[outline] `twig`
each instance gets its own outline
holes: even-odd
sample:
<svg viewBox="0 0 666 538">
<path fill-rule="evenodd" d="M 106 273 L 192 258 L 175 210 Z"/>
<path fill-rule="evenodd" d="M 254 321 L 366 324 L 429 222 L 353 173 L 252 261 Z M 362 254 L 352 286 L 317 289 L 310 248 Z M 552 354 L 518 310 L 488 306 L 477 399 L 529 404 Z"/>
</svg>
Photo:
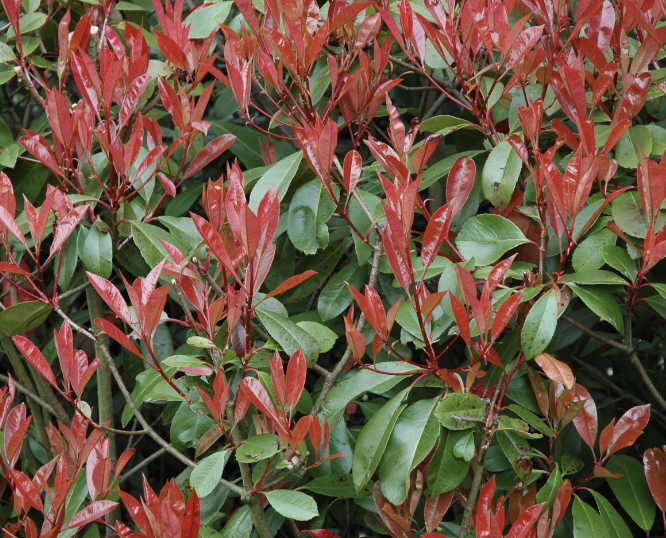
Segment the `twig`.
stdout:
<svg viewBox="0 0 666 538">
<path fill-rule="evenodd" d="M 352 355 L 352 349 L 348 346 L 343 356 L 333 370 L 326 378 L 320 393 L 310 413 L 314 416 L 320 413 L 324 402 L 327 395 L 345 368 Z M 382 252 L 381 234 L 381 230 L 378 230 L 378 237 L 377 244 L 374 249 L 372 266 L 368 284 L 370 287 L 374 287 L 377 281 L 379 269 L 379 264 Z M 364 329 L 366 318 L 362 313 L 357 322 L 356 330 L 360 332 Z"/>
<path fill-rule="evenodd" d="M 632 334 L 631 311 L 626 309 L 624 318 L 625 326 L 625 337 L 624 335 L 625 352 L 629 357 L 630 362 L 637 370 L 643 382 L 653 397 L 664 410 L 666 410 L 666 401 L 656 388 L 643 366 L 636 351 L 632 345 Z"/>
<path fill-rule="evenodd" d="M 131 476 L 149 464 L 156 459 L 157 459 L 165 453 L 166 453 L 166 448 L 161 448 L 146 458 L 138 464 L 130 469 L 120 476 L 118 480 L 118 484 L 121 484 Z"/>
<path fill-rule="evenodd" d="M 16 390 L 40 405 L 50 413 L 56 415 L 53 409 L 47 402 L 15 380 L 13 380 Z M 8 384 L 9 376 L 4 375 L 0 374 L 0 380 Z"/>
<path fill-rule="evenodd" d="M 43 110 L 45 109 L 45 101 L 33 84 L 30 78 L 29 72 L 26 70 L 24 71 L 21 67 L 17 66 L 13 69 L 19 81 L 29 93 L 37 105 Z"/>
<path fill-rule="evenodd" d="M 646 402 L 636 397 L 616 384 L 601 372 L 576 356 L 569 357 L 580 366 L 585 373 L 617 394 L 620 398 L 624 398 L 636 405 L 644 405 Z M 651 410 L 651 416 L 661 422 L 662 426 L 666 426 L 666 415 L 656 410 Z"/>
<path fill-rule="evenodd" d="M 442 106 L 446 100 L 447 96 L 446 94 L 442 94 L 435 102 L 432 106 L 426 113 L 420 121 L 424 121 L 432 117 Z"/>
<path fill-rule="evenodd" d="M 561 314 L 561 318 L 568 323 L 585 334 L 607 345 L 625 353 L 626 353 L 626 347 L 621 343 L 601 335 L 576 320 L 565 314 Z"/>
</svg>

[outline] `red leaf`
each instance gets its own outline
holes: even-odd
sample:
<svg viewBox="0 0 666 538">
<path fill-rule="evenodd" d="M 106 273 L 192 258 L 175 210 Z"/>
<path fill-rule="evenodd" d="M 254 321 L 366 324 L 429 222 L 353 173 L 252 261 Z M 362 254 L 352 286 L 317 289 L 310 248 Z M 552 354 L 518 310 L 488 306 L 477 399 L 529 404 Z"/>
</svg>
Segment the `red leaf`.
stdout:
<svg viewBox="0 0 666 538">
<path fill-rule="evenodd" d="M 645 72 L 636 77 L 626 90 L 624 96 L 615 112 L 611 126 L 613 128 L 626 119 L 632 119 L 639 111 L 643 106 L 647 98 L 648 93 L 652 80 L 652 76 L 647 72 Z M 626 0 L 623 1 L 627 5 Z"/>
<path fill-rule="evenodd" d="M 192 492 L 185 508 L 185 512 L 180 518 L 181 538 L 197 538 L 199 535 L 201 520 L 201 509 L 200 500 L 194 488 Z"/>
<path fill-rule="evenodd" d="M 329 530 L 323 529 L 308 529 L 302 532 L 306 532 L 310 534 L 312 538 L 340 538 L 339 535 Z M 347 7 L 352 7 L 351 5 Z"/>
<path fill-rule="evenodd" d="M 8 230 L 27 248 L 26 240 L 20 228 L 16 222 L 14 218 L 4 207 L 0 205 L 0 225 L 4 226 Z"/>
<path fill-rule="evenodd" d="M 460 211 L 467 200 L 472 190 L 476 174 L 476 166 L 474 161 L 468 157 L 464 156 L 457 159 L 451 169 L 448 176 L 446 189 L 447 201 L 451 208 L 452 214 L 455 215 Z"/>
<path fill-rule="evenodd" d="M 45 104 L 46 106 L 45 110 L 54 135 L 56 136 L 62 145 L 66 147 L 70 146 L 71 137 L 72 133 L 71 116 L 67 101 L 63 95 L 56 88 L 47 93 Z"/>
<path fill-rule="evenodd" d="M 6 272 L 14 274 L 25 275 L 30 275 L 31 273 L 19 267 L 7 262 L 0 262 L 0 272 Z"/>
<path fill-rule="evenodd" d="M 12 340 L 21 353 L 26 357 L 31 364 L 39 373 L 57 389 L 59 390 L 55 377 L 49 364 L 38 347 L 25 337 L 19 335 L 13 337 Z"/>
<path fill-rule="evenodd" d="M 517 294 L 513 294 L 502 303 L 498 309 L 494 317 L 491 330 L 491 337 L 493 341 L 497 340 L 515 313 L 522 299 L 523 290 L 522 290 Z"/>
<path fill-rule="evenodd" d="M 113 510 L 119 503 L 107 500 L 102 500 L 100 501 L 95 501 L 91 503 L 83 510 L 74 516 L 66 527 L 68 529 L 80 527 L 99 519 Z"/>
<path fill-rule="evenodd" d="M 535 524 L 540 515 L 545 503 L 539 503 L 541 504 L 534 505 L 524 510 L 515 522 L 506 538 L 528 538 L 531 534 Z"/>
<path fill-rule="evenodd" d="M 643 459 L 645 473 L 649 487 L 656 504 L 662 512 L 666 512 L 666 454 L 658 448 L 653 448 L 645 451 Z"/>
<path fill-rule="evenodd" d="M 575 391 L 574 402 L 585 399 L 585 403 L 580 411 L 573 420 L 574 426 L 585 443 L 593 450 L 596 441 L 598 429 L 597 409 L 593 399 L 587 390 L 577 383 Z"/>
<path fill-rule="evenodd" d="M 424 236 L 421 253 L 424 272 L 424 277 L 427 269 L 435 259 L 443 243 L 448 237 L 454 214 L 452 208 L 452 204 L 448 203 L 435 212 L 427 226 Z"/>
<path fill-rule="evenodd" d="M 343 170 L 345 189 L 350 197 L 359 181 L 362 171 L 362 157 L 357 151 L 353 150 L 348 152 L 345 158 Z M 361 4 L 354 4 L 356 5 L 346 7 L 353 7 Z"/>
<path fill-rule="evenodd" d="M 625 412 L 615 425 L 612 439 L 610 443 L 609 449 L 610 455 L 625 447 L 632 445 L 642 433 L 649 420 L 650 412 L 650 404 L 634 407 Z"/>
<path fill-rule="evenodd" d="M 266 415 L 276 421 L 278 420 L 277 414 L 274 406 L 267 392 L 257 378 L 247 377 L 240 381 L 240 387 L 243 392 L 256 407 Z"/>
<path fill-rule="evenodd" d="M 94 323 L 105 333 L 119 343 L 128 350 L 143 360 L 144 358 L 139 350 L 125 334 L 122 330 L 109 321 L 103 318 L 97 318 Z"/>
<path fill-rule="evenodd" d="M 50 256 L 53 256 L 61 247 L 77 226 L 83 217 L 89 206 L 87 204 L 82 206 L 78 206 L 70 211 L 60 222 L 56 228 L 54 235 L 54 239 L 50 249 Z"/>
<path fill-rule="evenodd" d="M 213 256 L 230 272 L 236 277 L 234 266 L 225 247 L 222 239 L 217 231 L 207 220 L 200 216 L 193 213 L 190 214 L 197 229 L 201 235 Z"/>
<path fill-rule="evenodd" d="M 145 73 L 132 81 L 123 100 L 119 114 L 119 119 L 118 130 L 122 129 L 132 118 L 137 106 L 139 100 L 145 91 L 150 80 L 150 73 Z"/>
<path fill-rule="evenodd" d="M 426 528 L 429 532 L 430 536 L 440 536 L 433 533 L 432 532 L 440 523 L 450 506 L 453 497 L 454 491 L 452 490 L 449 492 L 429 498 L 425 501 L 424 516 Z M 428 534 L 424 534 L 424 538 L 428 536 Z"/>
<path fill-rule="evenodd" d="M 205 146 L 194 158 L 189 165 L 183 177 L 183 179 L 190 177 L 199 171 L 218 157 L 232 145 L 236 138 L 234 135 L 226 134 L 215 139 Z"/>
<path fill-rule="evenodd" d="M 531 27 L 522 31 L 516 40 L 507 56 L 506 62 L 507 60 L 506 70 L 512 69 L 520 62 L 524 59 L 526 54 L 530 51 L 542 35 L 544 26 L 539 26 Z"/>
<path fill-rule="evenodd" d="M 19 491 L 29 505 L 39 511 L 43 511 L 44 506 L 37 489 L 30 479 L 23 473 L 14 469 L 8 469 L 12 479 L 17 487 Z"/>
<path fill-rule="evenodd" d="M 307 363 L 303 351 L 300 349 L 292 355 L 287 367 L 287 405 L 290 411 L 293 411 L 299 402 L 305 383 L 307 371 Z"/>
<path fill-rule="evenodd" d="M 24 402 L 10 410 L 6 417 L 6 423 L 4 423 L 4 443 L 5 455 L 12 468 L 20 454 L 20 450 L 31 421 L 31 417 L 26 418 L 26 408 Z"/>
<path fill-rule="evenodd" d="M 372 4 L 370 2 L 361 2 L 350 5 L 346 5 L 340 9 L 336 9 L 330 25 L 329 32 L 332 33 L 349 22 L 353 20 L 367 7 Z M 340 4 L 333 4 L 337 6 Z M 315 538 L 321 538 L 319 537 L 312 537 Z"/>
<path fill-rule="evenodd" d="M 269 298 L 282 293 L 298 285 L 318 273 L 313 270 L 309 270 L 303 273 L 289 278 L 279 285 L 272 291 L 265 296 L 265 298 Z"/>
<path fill-rule="evenodd" d="M 141 163 L 138 168 L 133 180 L 133 184 L 140 179 L 147 170 L 159 159 L 160 159 L 166 150 L 166 146 L 159 146 L 152 149 Z M 144 184 L 148 182 L 150 178 L 146 178 L 146 180 L 135 188 L 140 189 Z M 155 173 L 156 169 L 151 175 L 151 176 Z"/>
<path fill-rule="evenodd" d="M 87 272 L 86 273 L 93 286 L 97 291 L 105 302 L 116 314 L 119 318 L 129 325 L 131 325 L 131 317 L 126 303 L 119 291 L 111 282 L 104 278 L 94 274 Z"/>
<path fill-rule="evenodd" d="M 461 336 L 467 345 L 471 345 L 471 336 L 468 313 L 460 300 L 454 295 L 450 294 L 451 305 L 458 328 Z"/>
<path fill-rule="evenodd" d="M 185 54 L 178 44 L 171 38 L 159 32 L 154 31 L 153 34 L 161 51 L 167 59 L 167 60 L 180 69 L 187 69 L 188 62 Z"/>
<path fill-rule="evenodd" d="M 569 390 L 574 387 L 575 379 L 573 373 L 568 365 L 556 359 L 548 353 L 540 353 L 535 357 L 535 361 L 542 369 L 546 374 L 548 378 L 564 385 Z"/>
</svg>

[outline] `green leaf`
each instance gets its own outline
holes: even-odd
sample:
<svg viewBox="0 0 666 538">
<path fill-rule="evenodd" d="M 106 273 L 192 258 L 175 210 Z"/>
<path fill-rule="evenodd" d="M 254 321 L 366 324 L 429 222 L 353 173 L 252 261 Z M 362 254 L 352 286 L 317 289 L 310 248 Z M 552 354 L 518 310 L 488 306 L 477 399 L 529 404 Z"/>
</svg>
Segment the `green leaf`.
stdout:
<svg viewBox="0 0 666 538">
<path fill-rule="evenodd" d="M 275 455 L 279 449 L 280 441 L 279 436 L 272 434 L 261 434 L 249 438 L 240 445 L 236 451 L 236 459 L 242 463 L 255 463 L 258 461 L 269 458 Z"/>
<path fill-rule="evenodd" d="M 314 254 L 319 249 L 328 246 L 329 234 L 327 222 L 335 210 L 335 204 L 330 198 L 319 179 L 315 179 L 301 186 L 295 193 L 291 201 L 289 208 L 287 232 L 289 237 L 296 248 L 307 254 Z"/>
<path fill-rule="evenodd" d="M 322 252 L 316 255 L 306 256 L 299 261 L 295 267 L 295 274 L 301 274 L 309 270 L 313 270 L 317 273 L 304 282 L 281 295 L 279 300 L 284 304 L 290 304 L 307 299 L 311 298 L 312 294 L 322 287 L 330 273 L 334 270 L 340 258 L 345 243 L 341 242 L 336 244 L 332 245 Z"/>
<path fill-rule="evenodd" d="M 84 243 L 80 256 L 87 271 L 108 279 L 111 275 L 113 267 L 112 263 L 113 249 L 111 234 L 100 229 L 102 226 L 106 227 L 99 218 L 90 228 Z"/>
<path fill-rule="evenodd" d="M 526 319 L 521 334 L 521 341 L 526 360 L 528 360 L 545 350 L 553 336 L 557 325 L 557 320 L 558 310 L 557 299 L 554 291 L 550 290 L 535 302 Z"/>
<path fill-rule="evenodd" d="M 463 256 L 467 259 L 475 258 L 477 267 L 494 263 L 506 252 L 528 241 L 518 227 L 506 218 L 498 215 L 482 214 L 469 219 L 463 226 L 456 240 L 457 246 Z"/>
<path fill-rule="evenodd" d="M 605 246 L 603 249 L 603 255 L 604 261 L 614 269 L 626 276 L 630 281 L 634 282 L 636 278 L 637 265 L 635 260 L 630 257 L 626 249 L 618 246 Z"/>
<path fill-rule="evenodd" d="M 52 310 L 50 305 L 37 301 L 27 301 L 8 307 L 0 313 L 0 329 L 6 336 L 14 336 L 18 334 L 32 330 L 42 324 L 47 318 Z"/>
<path fill-rule="evenodd" d="M 563 454 L 561 459 L 562 475 L 564 476 L 568 474 L 574 474 L 582 470 L 584 466 L 584 462 L 578 458 L 569 453 Z"/>
<path fill-rule="evenodd" d="M 505 209 L 511 201 L 523 164 L 521 158 L 513 148 L 510 143 L 506 141 L 502 141 L 496 146 L 492 150 L 484 166 L 482 174 L 482 181 L 483 193 L 486 199 L 490 201 L 493 205 L 501 209 Z"/>
<path fill-rule="evenodd" d="M 190 26 L 189 39 L 207 39 L 211 33 L 217 31 L 219 25 L 225 22 L 228 16 L 233 3 L 229 1 L 223 1 L 206 6 L 193 12 L 185 19 L 184 24 Z"/>
<path fill-rule="evenodd" d="M 625 168 L 636 168 L 641 159 L 640 153 L 641 149 L 644 155 L 650 155 L 652 148 L 652 136 L 649 130 L 643 125 L 637 125 L 629 129 L 620 139 L 615 149 L 615 157 L 618 161 L 619 165 Z"/>
<path fill-rule="evenodd" d="M 394 427 L 379 465 L 378 474 L 382 492 L 391 504 L 397 505 L 403 503 L 407 496 L 405 482 L 411 471 L 424 460 L 435 444 L 439 431 L 439 426 L 433 414 L 438 398 L 427 400 L 420 400 L 404 409 Z"/>
<path fill-rule="evenodd" d="M 253 527 L 253 520 L 248 505 L 243 505 L 233 514 L 224 527 L 221 532 L 222 538 L 250 538 Z"/>
<path fill-rule="evenodd" d="M 613 474 L 620 474 L 624 476 L 617 478 L 606 478 L 621 505 L 635 522 L 645 531 L 649 531 L 654 523 L 656 507 L 644 473 L 643 464 L 630 456 L 620 455 L 614 455 L 604 467 Z"/>
<path fill-rule="evenodd" d="M 136 383 L 131 395 L 134 402 L 138 405 L 147 400 L 168 401 L 182 401 L 183 399 L 155 369 L 149 369 L 139 373 L 136 377 Z M 121 417 L 121 423 L 124 428 L 133 416 L 133 410 L 126 404 Z M 175 367 L 164 368 L 165 373 L 169 376 L 175 372 Z"/>
<path fill-rule="evenodd" d="M 404 373 L 418 370 L 418 367 L 402 362 L 384 362 L 375 364 L 377 372 L 365 369 L 360 370 L 350 378 L 340 381 L 330 390 L 322 406 L 322 410 L 318 417 L 328 419 L 331 427 L 335 428 L 348 404 L 368 392 L 383 394 L 390 390 L 404 378 L 399 375 L 390 375 L 394 373 Z M 380 372 L 387 372 L 386 375 Z"/>
<path fill-rule="evenodd" d="M 405 389 L 381 407 L 370 419 L 360 432 L 356 444 L 354 452 L 352 470 L 354 485 L 358 491 L 369 481 L 379 464 L 394 427 L 406 405 L 400 405 L 410 389 Z"/>
<path fill-rule="evenodd" d="M 620 514 L 615 510 L 609 501 L 597 492 L 590 488 L 590 491 L 594 497 L 603 522 L 608 533 L 609 538 L 631 538 L 632 535 L 630 530 Z"/>
<path fill-rule="evenodd" d="M 302 150 L 279 161 L 270 167 L 262 176 L 253 187 L 250 196 L 249 205 L 252 211 L 256 213 L 260 203 L 266 193 L 273 187 L 276 191 L 280 200 L 282 200 L 287 192 L 290 184 L 297 172 L 303 156 Z"/>
<path fill-rule="evenodd" d="M 666 129 L 663 127 L 655 123 L 650 123 L 646 125 L 646 127 L 650 133 L 652 138 L 652 154 L 660 156 L 666 151 Z"/>
<path fill-rule="evenodd" d="M 12 48 L 8 45 L 6 43 L 0 42 L 0 63 L 6 63 L 11 62 L 17 58 Z"/>
<path fill-rule="evenodd" d="M 582 501 L 577 495 L 574 500 L 572 514 L 573 512 L 573 526 L 574 538 L 606 538 L 608 532 L 604 523 L 600 515 L 588 504 Z"/>
<path fill-rule="evenodd" d="M 457 129 L 470 125 L 469 121 L 457 117 L 446 115 L 441 115 L 430 118 L 422 122 L 419 127 L 419 131 L 424 132 L 436 132 L 440 134 L 447 134 Z"/>
<path fill-rule="evenodd" d="M 458 457 L 454 454 L 454 450 L 460 441 L 468 437 L 468 432 L 458 431 L 452 431 L 441 428 L 439 441 L 437 449 L 427 469 L 426 479 L 429 489 L 428 493 L 430 497 L 438 495 L 452 490 L 462 482 L 467 474 L 470 464 L 463 459 Z"/>
<path fill-rule="evenodd" d="M 197 444 L 201 437 L 217 423 L 214 419 L 199 412 L 194 411 L 187 402 L 183 402 L 175 413 L 170 431 L 171 444 L 178 450 L 183 450 L 187 448 L 196 448 Z M 193 407 L 200 407 L 195 403 Z M 201 409 L 196 410 L 201 411 Z"/>
<path fill-rule="evenodd" d="M 7 168 L 14 168 L 16 161 L 18 157 L 20 148 L 17 144 L 13 143 L 5 146 L 0 156 L 0 167 Z"/>
<path fill-rule="evenodd" d="M 302 348 L 307 361 L 308 367 L 312 367 L 316 362 L 320 352 L 316 339 L 314 338 L 303 329 L 287 318 L 268 310 L 262 309 L 256 309 L 256 313 L 269 334 L 282 348 L 287 354 L 291 355 Z"/>
<path fill-rule="evenodd" d="M 455 457 L 462 458 L 465 462 L 470 462 L 474 456 L 475 451 L 474 436 L 472 432 L 467 432 L 465 436 L 458 440 L 454 446 L 453 452 Z"/>
<path fill-rule="evenodd" d="M 622 334 L 624 333 L 624 322 L 620 307 L 613 294 L 603 288 L 597 286 L 591 287 L 580 286 L 576 284 L 568 284 L 572 289 L 585 304 L 591 310 L 600 317 L 610 323 Z"/>
<path fill-rule="evenodd" d="M 481 397 L 470 393 L 457 393 L 449 392 L 443 398 L 434 413 L 444 427 L 453 430 L 464 430 L 478 427 L 476 421 L 485 419 L 485 405 Z"/>
<path fill-rule="evenodd" d="M 636 237 L 644 239 L 649 225 L 649 219 L 642 206 L 638 192 L 634 190 L 620 194 L 613 202 L 611 209 L 614 222 L 625 234 Z M 656 230 L 660 229 L 664 221 L 664 214 L 662 213 L 657 217 Z"/>
<path fill-rule="evenodd" d="M 497 433 L 498 441 L 507 458 L 511 463 L 514 470 L 522 481 L 526 481 L 530 476 L 532 472 L 532 463 L 530 458 L 531 450 L 529 444 L 523 439 L 515 433 L 510 431 L 502 430 Z"/>
<path fill-rule="evenodd" d="M 558 489 L 562 483 L 563 479 L 558 465 L 556 464 L 547 481 L 541 488 L 537 494 L 536 499 L 536 503 L 546 503 L 546 506 L 551 508 L 557 496 Z"/>
<path fill-rule="evenodd" d="M 554 435 L 552 429 L 535 414 L 521 406 L 514 404 L 509 405 L 510 409 L 524 420 L 538 431 L 548 436 L 553 437 Z"/>
<path fill-rule="evenodd" d="M 366 278 L 367 271 L 365 266 L 360 269 L 357 262 L 353 261 L 346 265 L 327 282 L 319 295 L 317 308 L 322 321 L 327 321 L 336 317 L 345 311 L 351 303 L 354 298 L 348 288 L 347 283 L 356 289 L 361 289 Z"/>
<path fill-rule="evenodd" d="M 177 244 L 187 249 L 182 252 L 187 258 L 187 254 L 195 254 L 191 251 L 196 247 L 202 245 L 203 240 L 194 223 L 190 217 L 180 217 L 164 216 L 157 219 L 168 228 L 173 238 L 178 242 Z"/>
<path fill-rule="evenodd" d="M 623 278 L 616 274 L 605 270 L 587 270 L 579 272 L 565 275 L 561 280 L 565 282 L 573 282 L 577 284 L 587 285 L 612 284 L 626 285 L 628 283 Z"/>
<path fill-rule="evenodd" d="M 202 191 L 202 184 L 197 184 L 188 187 L 177 194 L 175 198 L 171 199 L 165 206 L 165 215 L 175 217 L 181 216 L 183 214 L 201 197 Z"/>
<path fill-rule="evenodd" d="M 315 339 L 319 347 L 321 353 L 326 353 L 332 349 L 338 337 L 335 332 L 334 332 L 326 326 L 316 322 L 307 321 L 297 322 L 298 326 L 306 331 L 311 336 Z"/>
<path fill-rule="evenodd" d="M 314 499 L 308 495 L 298 491 L 284 490 L 274 490 L 264 494 L 275 511 L 284 517 L 300 521 L 308 521 L 319 515 L 317 505 Z"/>
<path fill-rule="evenodd" d="M 151 268 L 158 264 L 166 258 L 171 259 L 166 250 L 157 238 L 159 238 L 174 245 L 181 249 L 181 251 L 185 250 L 166 230 L 150 224 L 146 224 L 138 221 L 131 221 L 132 230 L 135 243 L 139 248 L 143 257 Z"/>
<path fill-rule="evenodd" d="M 367 497 L 372 495 L 372 487 L 369 483 L 357 493 L 356 489 L 353 482 L 353 476 L 350 474 L 343 474 L 341 475 L 331 475 L 321 476 L 314 479 L 305 484 L 302 488 L 316 493 L 332 497 L 341 498 L 346 498 Z"/>
<path fill-rule="evenodd" d="M 190 485 L 196 489 L 198 496 L 202 498 L 208 496 L 214 489 L 220 481 L 225 465 L 230 453 L 225 450 L 210 455 L 198 463 L 197 467 L 193 469 L 190 478 Z"/>
<path fill-rule="evenodd" d="M 575 270 L 579 272 L 587 272 L 598 269 L 603 266 L 604 262 L 603 252 L 606 247 L 610 245 L 615 245 L 617 236 L 608 229 L 604 229 L 584 239 L 575 250 L 572 259 L 572 263 Z"/>
</svg>

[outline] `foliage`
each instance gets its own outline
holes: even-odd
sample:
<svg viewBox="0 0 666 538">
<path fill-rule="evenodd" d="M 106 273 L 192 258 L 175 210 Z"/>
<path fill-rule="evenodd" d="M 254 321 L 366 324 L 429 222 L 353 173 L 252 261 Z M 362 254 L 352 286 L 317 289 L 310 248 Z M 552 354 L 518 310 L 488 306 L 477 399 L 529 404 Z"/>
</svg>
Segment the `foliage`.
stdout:
<svg viewBox="0 0 666 538">
<path fill-rule="evenodd" d="M 663 348 L 666 311 L 666 45 L 666 6 L 660 0 L 413 0 L 360 2 L 164 0 L 54 2 L 2 0 L 0 55 L 0 270 L 3 288 L 0 333 L 4 386 L 0 392 L 2 524 L 5 536 L 20 538 L 117 535 L 123 538 L 349 537 L 353 536 L 521 538 L 663 535 L 666 527 L 666 410 Z"/>
</svg>

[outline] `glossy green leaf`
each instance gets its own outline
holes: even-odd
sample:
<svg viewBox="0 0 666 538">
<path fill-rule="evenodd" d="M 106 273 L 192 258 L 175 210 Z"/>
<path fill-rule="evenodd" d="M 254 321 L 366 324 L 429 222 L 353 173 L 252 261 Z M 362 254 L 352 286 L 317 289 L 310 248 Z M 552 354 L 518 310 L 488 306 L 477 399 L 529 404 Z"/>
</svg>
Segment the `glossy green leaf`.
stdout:
<svg viewBox="0 0 666 538">
<path fill-rule="evenodd" d="M 0 329 L 6 336 L 14 336 L 18 334 L 32 330 L 42 324 L 47 318 L 52 310 L 51 306 L 40 301 L 27 301 L 8 307 L 0 312 Z"/>
<path fill-rule="evenodd" d="M 604 467 L 613 474 L 620 474 L 624 476 L 617 478 L 606 478 L 621 506 L 643 530 L 648 531 L 652 528 L 656 514 L 656 506 L 650 492 L 641 462 L 629 456 L 621 455 L 614 455 Z"/>
<path fill-rule="evenodd" d="M 637 263 L 629 255 L 626 249 L 618 246 L 606 246 L 603 250 L 603 256 L 605 263 L 621 273 L 632 282 L 636 280 Z"/>
<path fill-rule="evenodd" d="M 529 444 L 523 439 L 515 433 L 510 431 L 502 430 L 497 433 L 498 441 L 507 458 L 511 463 L 514 470 L 521 480 L 524 481 L 528 479 L 532 473 L 531 450 Z"/>
<path fill-rule="evenodd" d="M 353 298 L 346 283 L 348 283 L 356 289 L 362 289 L 363 284 L 366 280 L 367 271 L 366 267 L 359 267 L 357 262 L 352 262 L 346 265 L 329 280 L 324 287 L 321 292 L 318 299 L 317 308 L 323 322 L 334 318 L 344 312 L 352 302 Z"/>
<path fill-rule="evenodd" d="M 608 532 L 604 523 L 600 515 L 589 505 L 576 496 L 573 502 L 573 524 L 574 538 L 606 538 Z"/>
<path fill-rule="evenodd" d="M 214 489 L 220 481 L 226 462 L 229 456 L 229 451 L 221 451 L 210 455 L 198 463 L 197 467 L 193 469 L 190 478 L 190 483 L 192 487 L 196 489 L 198 496 L 201 498 L 208 496 Z"/>
<path fill-rule="evenodd" d="M 382 406 L 370 419 L 359 434 L 354 452 L 352 470 L 354 485 L 358 491 L 370 480 L 380 462 L 394 427 L 406 405 L 401 404 L 408 392 L 406 388 Z"/>
<path fill-rule="evenodd" d="M 603 522 L 608 533 L 608 538 L 631 538 L 632 535 L 630 530 L 620 514 L 615 510 L 609 501 L 595 490 L 590 490 L 595 499 L 597 506 Z"/>
<path fill-rule="evenodd" d="M 274 490 L 264 494 L 273 508 L 282 516 L 299 521 L 308 521 L 319 515 L 317 505 L 314 499 L 308 495 L 299 491 L 283 490 Z"/>
<path fill-rule="evenodd" d="M 522 329 L 521 336 L 521 341 L 526 359 L 530 359 L 545 350 L 554 335 L 557 324 L 558 307 L 555 292 L 551 290 L 541 296 L 532 307 L 528 314 Z"/>
<path fill-rule="evenodd" d="M 276 454 L 280 445 L 280 440 L 278 436 L 273 434 L 263 434 L 250 437 L 244 441 L 237 449 L 235 454 L 238 461 L 242 463 L 255 463 L 258 461 L 270 458 Z"/>
<path fill-rule="evenodd" d="M 244 505 L 237 510 L 226 523 L 221 532 L 222 538 L 250 538 L 253 527 L 253 520 L 248 506 Z"/>
<path fill-rule="evenodd" d="M 441 428 L 437 449 L 427 469 L 426 479 L 429 490 L 429 496 L 435 496 L 450 491 L 459 485 L 463 480 L 467 474 L 470 463 L 459 457 L 454 454 L 454 450 L 458 443 L 468 438 L 468 432 L 460 431 L 453 431 Z"/>
<path fill-rule="evenodd" d="M 616 245 L 617 236 L 608 229 L 603 229 L 598 232 L 591 235 L 581 242 L 574 251 L 572 259 L 572 264 L 576 272 L 587 272 L 598 269 L 604 265 L 604 258 L 603 253 L 605 248 L 610 245 Z"/>
<path fill-rule="evenodd" d="M 627 284 L 626 280 L 616 274 L 609 271 L 601 270 L 586 270 L 584 271 L 578 272 L 565 275 L 561 280 L 565 282 L 572 282 L 583 285 L 593 285 L 614 284 L 623 285 Z"/>
<path fill-rule="evenodd" d="M 506 252 L 528 241 L 516 225 L 504 217 L 498 215 L 482 214 L 469 219 L 463 226 L 456 240 L 456 244 L 462 255 L 467 259 L 474 258 L 478 267 L 494 263 Z"/>
<path fill-rule="evenodd" d="M 289 207 L 287 233 L 295 247 L 307 254 L 314 254 L 319 249 L 328 246 L 329 234 L 327 222 L 335 210 L 335 204 L 330 198 L 319 179 L 315 179 L 300 187 L 293 196 Z"/>
<path fill-rule="evenodd" d="M 280 315 L 268 310 L 262 309 L 257 309 L 256 312 L 259 318 L 265 327 L 268 333 L 282 348 L 288 355 L 292 355 L 301 348 L 303 351 L 309 367 L 313 366 L 316 362 L 320 352 L 316 339 L 303 329 L 286 317 Z"/>
<path fill-rule="evenodd" d="M 253 187 L 250 196 L 249 205 L 252 211 L 256 213 L 260 203 L 266 193 L 272 188 L 276 191 L 280 200 L 282 200 L 288 191 L 290 184 L 297 172 L 303 156 L 303 152 L 299 151 L 288 156 L 274 164 L 263 174 Z"/>
<path fill-rule="evenodd" d="M 558 489 L 563 481 L 562 475 L 558 465 L 556 464 L 548 479 L 538 492 L 536 498 L 536 503 L 544 503 L 551 508 L 557 496 Z"/>
<path fill-rule="evenodd" d="M 508 141 L 502 141 L 493 148 L 483 168 L 482 177 L 483 194 L 493 205 L 501 209 L 506 208 L 510 202 L 518 180 L 523 164 L 521 159 Z"/>
<path fill-rule="evenodd" d="M 94 274 L 108 279 L 111 275 L 113 266 L 112 265 L 113 250 L 111 233 L 108 233 L 108 227 L 98 219 L 90 228 L 80 254 L 82 260 L 86 270 Z M 102 232 L 101 227 L 107 230 Z"/>
<path fill-rule="evenodd" d="M 607 321 L 617 329 L 622 335 L 624 332 L 624 321 L 620 307 L 613 294 L 603 288 L 598 286 L 590 287 L 580 286 L 576 284 L 569 284 L 572 289 L 585 304 L 591 310 L 600 317 Z"/>
<path fill-rule="evenodd" d="M 615 148 L 615 157 L 618 161 L 619 165 L 625 168 L 636 168 L 641 159 L 640 151 L 646 155 L 650 155 L 652 148 L 652 136 L 649 130 L 643 125 L 637 125 L 629 129 L 620 139 Z"/>
<path fill-rule="evenodd" d="M 350 474 L 343 474 L 341 475 L 328 475 L 318 477 L 306 483 L 303 488 L 318 494 L 339 498 L 344 498 L 367 497 L 372 495 L 372 488 L 371 484 L 366 484 L 358 493 L 353 482 L 353 476 Z"/>
<path fill-rule="evenodd" d="M 392 504 L 397 505 L 403 503 L 407 496 L 405 482 L 411 471 L 426 457 L 433 447 L 439 433 L 439 425 L 433 414 L 438 398 L 427 400 L 420 400 L 408 406 L 403 410 L 394 427 L 383 454 L 378 469 L 378 475 L 383 494 Z"/>
<path fill-rule="evenodd" d="M 185 26 L 190 26 L 189 39 L 204 39 L 208 38 L 210 34 L 218 29 L 220 24 L 224 23 L 228 16 L 233 3 L 228 1 L 222 1 L 205 6 L 191 13 L 184 21 Z"/>
</svg>

